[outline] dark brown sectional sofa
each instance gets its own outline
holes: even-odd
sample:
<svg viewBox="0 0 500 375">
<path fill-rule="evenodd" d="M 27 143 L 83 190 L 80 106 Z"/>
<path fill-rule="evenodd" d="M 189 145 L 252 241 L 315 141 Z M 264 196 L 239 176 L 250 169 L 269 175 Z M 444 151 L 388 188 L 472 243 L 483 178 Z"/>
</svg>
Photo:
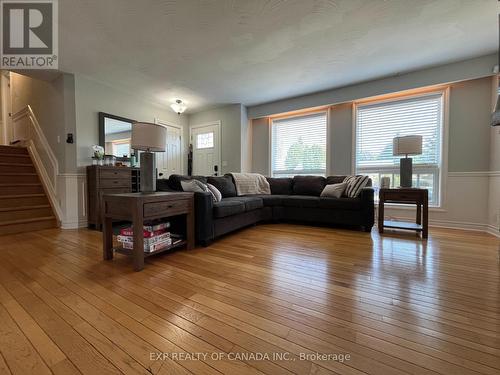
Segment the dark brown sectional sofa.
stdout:
<svg viewBox="0 0 500 375">
<path fill-rule="evenodd" d="M 194 178 L 206 183 L 210 183 L 220 189 L 223 199 L 215 204 L 210 193 L 195 193 L 195 216 L 196 240 L 203 245 L 207 245 L 216 238 L 220 236 L 249 225 L 264 221 L 292 221 L 306 223 L 328 225 L 341 225 L 360 229 L 369 232 L 374 224 L 374 190 L 370 187 L 364 188 L 358 198 L 335 198 L 319 197 L 325 185 L 342 182 L 346 176 L 330 176 L 326 178 L 318 176 L 296 176 L 292 178 L 267 178 L 271 188 L 271 195 L 236 196 L 236 188 L 230 175 L 215 177 L 171 175 L 168 180 L 157 180 L 157 189 L 161 191 L 182 191 L 180 181 Z"/>
</svg>

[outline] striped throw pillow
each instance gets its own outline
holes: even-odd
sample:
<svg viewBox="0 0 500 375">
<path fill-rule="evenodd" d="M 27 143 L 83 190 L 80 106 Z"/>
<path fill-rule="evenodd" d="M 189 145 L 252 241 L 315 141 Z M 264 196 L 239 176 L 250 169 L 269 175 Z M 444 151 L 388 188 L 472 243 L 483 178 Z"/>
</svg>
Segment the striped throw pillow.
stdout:
<svg viewBox="0 0 500 375">
<path fill-rule="evenodd" d="M 343 182 L 347 184 L 347 186 L 344 192 L 344 194 L 348 197 L 352 198 L 356 198 L 360 193 L 363 188 L 367 186 L 369 180 L 369 176 L 359 175 L 357 176 L 347 176 L 344 180 Z"/>
</svg>

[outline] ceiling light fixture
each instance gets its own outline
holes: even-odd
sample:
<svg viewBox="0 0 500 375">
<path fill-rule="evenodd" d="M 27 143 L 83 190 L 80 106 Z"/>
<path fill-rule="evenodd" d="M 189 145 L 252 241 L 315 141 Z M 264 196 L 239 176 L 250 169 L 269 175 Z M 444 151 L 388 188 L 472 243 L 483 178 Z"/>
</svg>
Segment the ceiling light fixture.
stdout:
<svg viewBox="0 0 500 375">
<path fill-rule="evenodd" d="M 171 108 L 178 114 L 180 115 L 182 113 L 187 109 L 187 105 L 186 105 L 179 99 L 178 99 L 174 102 L 176 103 L 171 104 Z"/>
</svg>

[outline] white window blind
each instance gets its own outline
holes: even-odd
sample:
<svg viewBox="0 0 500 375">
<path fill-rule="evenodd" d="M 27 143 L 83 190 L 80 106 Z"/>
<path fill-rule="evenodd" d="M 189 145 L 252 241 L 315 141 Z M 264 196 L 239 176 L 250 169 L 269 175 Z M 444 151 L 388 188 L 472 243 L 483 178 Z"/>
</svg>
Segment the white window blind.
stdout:
<svg viewBox="0 0 500 375">
<path fill-rule="evenodd" d="M 281 119 L 273 120 L 272 123 L 271 167 L 273 176 L 316 175 L 325 175 L 326 169 L 326 146 L 327 124 L 327 116 L 326 112 L 312 114 Z"/>
<path fill-rule="evenodd" d="M 358 106 L 356 113 L 356 172 L 362 174 L 370 174 L 375 186 L 379 185 L 380 178 L 384 176 L 391 176 L 391 186 L 399 187 L 399 158 L 392 155 L 393 138 L 398 136 L 415 135 L 423 135 L 422 154 L 413 156 L 413 185 L 417 187 L 428 188 L 431 204 L 437 205 L 439 193 L 439 175 L 441 166 L 443 102 L 443 93 L 439 93 L 417 97 Z"/>
</svg>

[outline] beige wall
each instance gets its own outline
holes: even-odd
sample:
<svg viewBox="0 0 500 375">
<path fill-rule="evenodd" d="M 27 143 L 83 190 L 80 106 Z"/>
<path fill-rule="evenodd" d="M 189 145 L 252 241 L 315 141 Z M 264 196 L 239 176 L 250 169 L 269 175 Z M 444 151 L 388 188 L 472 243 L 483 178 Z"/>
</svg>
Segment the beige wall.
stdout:
<svg viewBox="0 0 500 375">
<path fill-rule="evenodd" d="M 30 105 L 32 108 L 52 150 L 59 162 L 59 173 L 68 173 L 75 172 L 76 168 L 76 144 L 70 144 L 66 143 L 66 134 L 71 133 L 75 136 L 76 132 L 75 113 L 74 80 L 73 75 L 67 74 L 60 74 L 50 80 L 44 80 L 33 78 L 19 74 L 11 73 L 12 112 L 15 113 Z"/>
<path fill-rule="evenodd" d="M 488 222 L 490 227 L 490 231 L 500 235 L 500 126 L 490 128 L 490 163 L 489 190 L 488 213 Z M 494 77 L 492 80 L 492 101 L 491 106 L 493 111 L 496 105 L 497 93 L 499 82 L 498 77 Z"/>
<path fill-rule="evenodd" d="M 127 92 L 121 91 L 89 78 L 79 75 L 75 75 L 75 82 L 76 119 L 77 129 L 77 164 L 79 169 L 83 171 L 84 166 L 91 164 L 91 146 L 99 143 L 98 112 L 104 112 L 131 119 L 149 122 L 153 122 L 157 118 L 183 127 L 183 136 L 186 144 L 188 135 L 187 131 L 187 118 L 184 114 L 180 116 L 173 112 L 168 105 L 162 106 L 155 104 L 150 101 Z M 186 153 L 188 148 L 184 147 L 184 153 Z M 187 171 L 187 165 L 185 165 L 183 170 Z M 187 162 L 185 155 L 183 159 Z"/>
<path fill-rule="evenodd" d="M 221 174 L 232 172 L 240 172 L 242 169 L 242 155 L 248 155 L 247 151 L 242 151 L 242 127 L 243 119 L 247 116 L 243 113 L 245 110 L 241 104 L 230 104 L 189 115 L 189 127 L 198 126 L 216 121 L 220 121 L 221 125 Z"/>
</svg>

